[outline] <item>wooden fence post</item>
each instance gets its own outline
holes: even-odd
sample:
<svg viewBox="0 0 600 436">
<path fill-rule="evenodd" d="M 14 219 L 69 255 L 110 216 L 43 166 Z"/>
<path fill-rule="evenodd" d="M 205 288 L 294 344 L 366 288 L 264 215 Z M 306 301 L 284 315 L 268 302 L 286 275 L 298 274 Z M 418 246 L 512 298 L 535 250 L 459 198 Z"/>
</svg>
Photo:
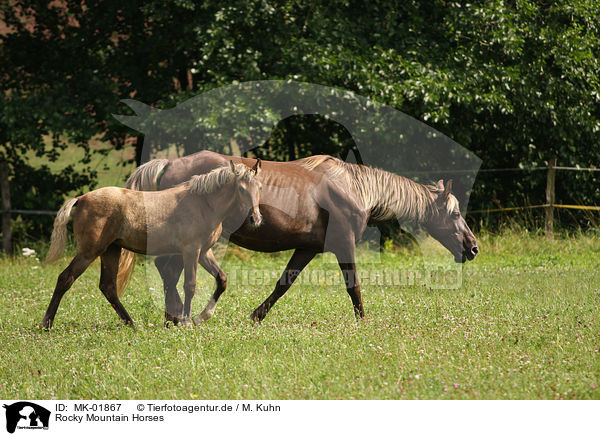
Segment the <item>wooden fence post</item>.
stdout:
<svg viewBox="0 0 600 436">
<path fill-rule="evenodd" d="M 557 161 L 556 157 L 550 161 L 548 169 L 547 176 L 546 197 L 546 201 L 545 230 L 546 235 L 549 239 L 553 237 L 554 221 L 555 188 L 555 178 Z"/>
<path fill-rule="evenodd" d="M 11 205 L 10 192 L 8 178 L 9 173 L 8 169 L 8 165 L 6 161 L 0 163 L 0 188 L 2 200 L 2 249 L 9 255 L 12 251 L 12 246 L 11 239 L 12 241 L 11 224 Z"/>
</svg>

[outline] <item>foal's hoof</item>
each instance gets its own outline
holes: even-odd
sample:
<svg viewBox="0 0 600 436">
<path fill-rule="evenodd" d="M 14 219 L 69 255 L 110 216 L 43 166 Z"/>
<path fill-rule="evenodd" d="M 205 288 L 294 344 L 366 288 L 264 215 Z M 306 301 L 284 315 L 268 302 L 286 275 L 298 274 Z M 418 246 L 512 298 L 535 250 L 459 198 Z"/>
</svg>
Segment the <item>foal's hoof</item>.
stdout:
<svg viewBox="0 0 600 436">
<path fill-rule="evenodd" d="M 194 325 L 194 324 L 190 318 L 186 318 L 181 321 L 181 326 L 186 327 L 193 327 Z"/>
</svg>

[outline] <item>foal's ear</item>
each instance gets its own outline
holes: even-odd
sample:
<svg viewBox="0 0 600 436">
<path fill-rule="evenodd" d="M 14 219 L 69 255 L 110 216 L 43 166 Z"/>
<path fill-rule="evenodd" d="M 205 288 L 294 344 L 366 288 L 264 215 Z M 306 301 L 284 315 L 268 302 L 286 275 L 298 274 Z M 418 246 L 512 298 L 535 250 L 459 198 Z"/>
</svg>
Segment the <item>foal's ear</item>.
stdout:
<svg viewBox="0 0 600 436">
<path fill-rule="evenodd" d="M 444 187 L 443 196 L 444 199 L 448 199 L 451 193 L 453 183 L 452 179 L 448 179 L 450 180 L 447 180 Z"/>
<path fill-rule="evenodd" d="M 257 161 L 255 165 L 252 169 L 255 173 L 255 175 L 258 175 L 261 169 L 262 163 L 260 159 L 261 158 L 257 158 Z"/>
</svg>

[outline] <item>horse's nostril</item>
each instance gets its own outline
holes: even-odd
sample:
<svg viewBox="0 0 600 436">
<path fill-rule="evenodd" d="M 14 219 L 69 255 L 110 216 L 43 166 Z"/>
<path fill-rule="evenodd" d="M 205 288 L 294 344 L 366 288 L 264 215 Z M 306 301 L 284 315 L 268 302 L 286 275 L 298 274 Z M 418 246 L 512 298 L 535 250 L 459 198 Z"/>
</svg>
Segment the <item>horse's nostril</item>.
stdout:
<svg viewBox="0 0 600 436">
<path fill-rule="evenodd" d="M 471 250 L 471 252 L 474 256 L 478 254 L 479 250 L 477 246 L 474 246 Z"/>
</svg>

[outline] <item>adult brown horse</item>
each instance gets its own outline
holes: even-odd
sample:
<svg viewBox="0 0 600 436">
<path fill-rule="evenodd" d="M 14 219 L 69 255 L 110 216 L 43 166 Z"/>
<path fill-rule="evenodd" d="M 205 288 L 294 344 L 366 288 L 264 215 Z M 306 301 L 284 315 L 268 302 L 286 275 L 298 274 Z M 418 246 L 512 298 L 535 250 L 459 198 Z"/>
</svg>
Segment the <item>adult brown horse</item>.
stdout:
<svg viewBox="0 0 600 436">
<path fill-rule="evenodd" d="M 451 193 L 452 182 L 423 185 L 389 172 L 360 165 L 346 163 L 330 156 L 316 156 L 291 162 L 262 161 L 260 209 L 264 222 L 258 229 L 247 220 L 243 222 L 226 220 L 223 225 L 231 241 L 247 249 L 266 252 L 295 250 L 273 292 L 251 315 L 252 320 L 261 321 L 279 298 L 284 295 L 299 274 L 318 253 L 333 252 L 338 259 L 357 318 L 365 316 L 355 264 L 355 246 L 369 222 L 396 219 L 420 224 L 452 253 L 457 262 L 474 259 L 478 252 L 477 240 L 460 214 L 458 201 Z M 162 190 L 184 182 L 194 175 L 205 173 L 219 167 L 228 165 L 229 160 L 252 167 L 256 159 L 226 156 L 211 151 L 202 151 L 191 155 L 171 160 L 157 159 L 140 166 L 130 177 L 126 186 L 132 189 L 147 190 Z M 182 306 L 176 287 L 183 265 L 180 257 L 158 257 L 155 262 L 164 283 L 167 320 L 180 321 Z M 214 275 L 217 286 L 206 308 L 195 321 L 204 321 L 212 315 L 217 302 L 226 287 L 226 275 L 220 270 Z M 133 267 L 133 253 L 123 252 L 119 269 L 119 292 L 123 290 Z"/>
</svg>

